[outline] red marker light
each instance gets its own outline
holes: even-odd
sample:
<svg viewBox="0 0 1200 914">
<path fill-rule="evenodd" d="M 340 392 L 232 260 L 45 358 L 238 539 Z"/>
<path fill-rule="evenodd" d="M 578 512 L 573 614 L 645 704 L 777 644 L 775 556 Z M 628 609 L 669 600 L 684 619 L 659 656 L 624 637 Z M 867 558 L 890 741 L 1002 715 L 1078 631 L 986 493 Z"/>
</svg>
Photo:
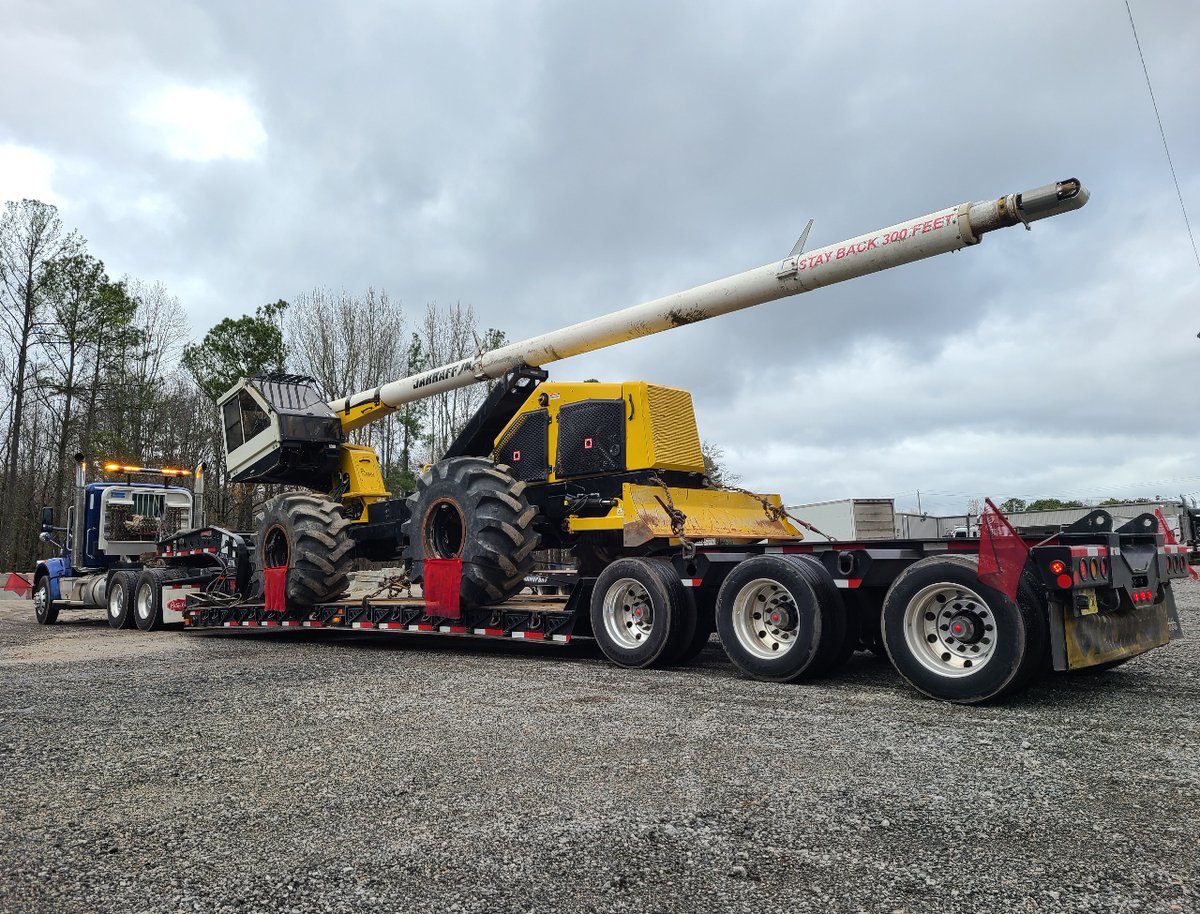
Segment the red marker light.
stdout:
<svg viewBox="0 0 1200 914">
<path fill-rule="evenodd" d="M 1064 573 L 1066 569 L 1066 564 L 1060 560 L 1054 560 L 1049 565 L 1051 573 L 1056 575 L 1060 575 Z"/>
<path fill-rule="evenodd" d="M 1066 574 L 1060 574 L 1057 578 L 1057 583 L 1060 588 L 1067 589 L 1071 587 L 1073 582 L 1072 577 Z"/>
</svg>

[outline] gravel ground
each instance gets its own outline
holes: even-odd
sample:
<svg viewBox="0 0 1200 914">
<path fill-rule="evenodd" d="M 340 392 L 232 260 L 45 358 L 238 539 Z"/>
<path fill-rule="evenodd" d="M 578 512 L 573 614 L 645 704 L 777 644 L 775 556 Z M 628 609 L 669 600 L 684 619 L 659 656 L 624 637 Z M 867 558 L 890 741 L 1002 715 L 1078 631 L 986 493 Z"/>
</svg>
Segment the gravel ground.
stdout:
<svg viewBox="0 0 1200 914">
<path fill-rule="evenodd" d="M 1105 674 L 1053 677 L 999 708 L 959 708 L 921 698 L 883 662 L 858 654 L 839 680 L 784 687 L 745 680 L 728 665 L 715 642 L 692 668 L 664 671 L 617 670 L 589 649 L 434 640 L 402 635 L 137 633 L 110 631 L 100 610 L 39 630 L 28 602 L 0 601 L 0 912 L 678 911 L 831 912 L 1197 911 L 1200 894 L 1200 585 L 1178 591 L 1187 638 Z"/>
</svg>

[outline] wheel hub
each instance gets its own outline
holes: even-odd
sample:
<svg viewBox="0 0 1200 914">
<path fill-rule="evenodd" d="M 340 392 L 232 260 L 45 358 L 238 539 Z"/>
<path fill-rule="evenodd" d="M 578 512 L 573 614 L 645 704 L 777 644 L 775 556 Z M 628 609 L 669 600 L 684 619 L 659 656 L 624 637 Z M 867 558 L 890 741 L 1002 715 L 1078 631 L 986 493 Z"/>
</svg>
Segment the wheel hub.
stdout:
<svg viewBox="0 0 1200 914">
<path fill-rule="evenodd" d="M 794 614 L 790 605 L 785 605 L 775 604 L 765 615 L 766 619 L 770 625 L 777 629 L 786 630 L 793 628 L 795 625 Z"/>
<path fill-rule="evenodd" d="M 949 633 L 951 637 L 964 644 L 970 645 L 978 643 L 982 637 L 985 630 L 982 620 L 972 612 L 961 612 L 952 616 L 948 623 Z"/>
<path fill-rule="evenodd" d="M 742 588 L 734 599 L 732 617 L 734 632 L 740 644 L 757 658 L 768 659 L 783 655 L 797 643 L 799 615 L 793 596 L 782 583 L 768 578 L 753 580 Z"/>
<path fill-rule="evenodd" d="M 613 584 L 606 593 L 603 606 L 604 623 L 610 638 L 624 648 L 631 649 L 640 645 L 654 630 L 654 614 L 649 593 L 640 582 L 632 578 L 622 578 Z"/>
<path fill-rule="evenodd" d="M 905 639 L 911 655 L 929 670 L 943 676 L 956 677 L 970 675 L 986 664 L 993 654 L 997 639 L 995 615 L 982 597 L 967 587 L 947 582 L 926 587 L 913 598 L 905 612 Z"/>
</svg>

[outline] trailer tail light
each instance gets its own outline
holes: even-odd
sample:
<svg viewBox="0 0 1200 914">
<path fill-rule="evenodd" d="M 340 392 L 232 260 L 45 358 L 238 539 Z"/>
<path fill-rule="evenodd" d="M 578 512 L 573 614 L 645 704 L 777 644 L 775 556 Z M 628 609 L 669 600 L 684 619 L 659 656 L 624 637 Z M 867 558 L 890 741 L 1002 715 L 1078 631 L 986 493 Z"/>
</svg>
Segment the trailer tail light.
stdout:
<svg viewBox="0 0 1200 914">
<path fill-rule="evenodd" d="M 1086 581 L 1089 575 L 1088 572 L 1088 561 L 1085 559 L 1080 561 L 1078 571 L 1078 575 L 1081 581 Z"/>
<path fill-rule="evenodd" d="M 1062 575 L 1065 571 L 1067 566 L 1063 561 L 1055 559 L 1051 562 L 1049 566 L 1051 573 L 1058 575 Z"/>
<path fill-rule="evenodd" d="M 1060 588 L 1065 589 L 1071 588 L 1073 581 L 1072 576 L 1065 574 L 1060 574 L 1057 578 L 1057 583 Z"/>
</svg>

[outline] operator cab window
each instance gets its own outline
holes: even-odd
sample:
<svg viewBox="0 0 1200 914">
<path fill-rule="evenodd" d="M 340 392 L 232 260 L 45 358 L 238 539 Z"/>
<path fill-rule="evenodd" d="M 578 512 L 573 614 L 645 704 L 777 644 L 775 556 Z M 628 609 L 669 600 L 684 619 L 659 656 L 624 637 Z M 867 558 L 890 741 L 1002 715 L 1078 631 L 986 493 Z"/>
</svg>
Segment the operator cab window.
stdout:
<svg viewBox="0 0 1200 914">
<path fill-rule="evenodd" d="M 225 430 L 227 452 L 232 452 L 244 443 L 239 403 L 237 399 L 232 399 L 223 404 L 223 414 Z"/>
<path fill-rule="evenodd" d="M 244 389 L 238 397 L 242 415 L 242 423 L 246 440 L 250 440 L 270 426 L 270 420 L 267 414 L 254 398 Z"/>
<path fill-rule="evenodd" d="M 249 393 L 243 389 L 236 399 L 232 399 L 224 404 L 223 409 L 227 452 L 231 452 L 270 426 L 269 416 Z"/>
</svg>

